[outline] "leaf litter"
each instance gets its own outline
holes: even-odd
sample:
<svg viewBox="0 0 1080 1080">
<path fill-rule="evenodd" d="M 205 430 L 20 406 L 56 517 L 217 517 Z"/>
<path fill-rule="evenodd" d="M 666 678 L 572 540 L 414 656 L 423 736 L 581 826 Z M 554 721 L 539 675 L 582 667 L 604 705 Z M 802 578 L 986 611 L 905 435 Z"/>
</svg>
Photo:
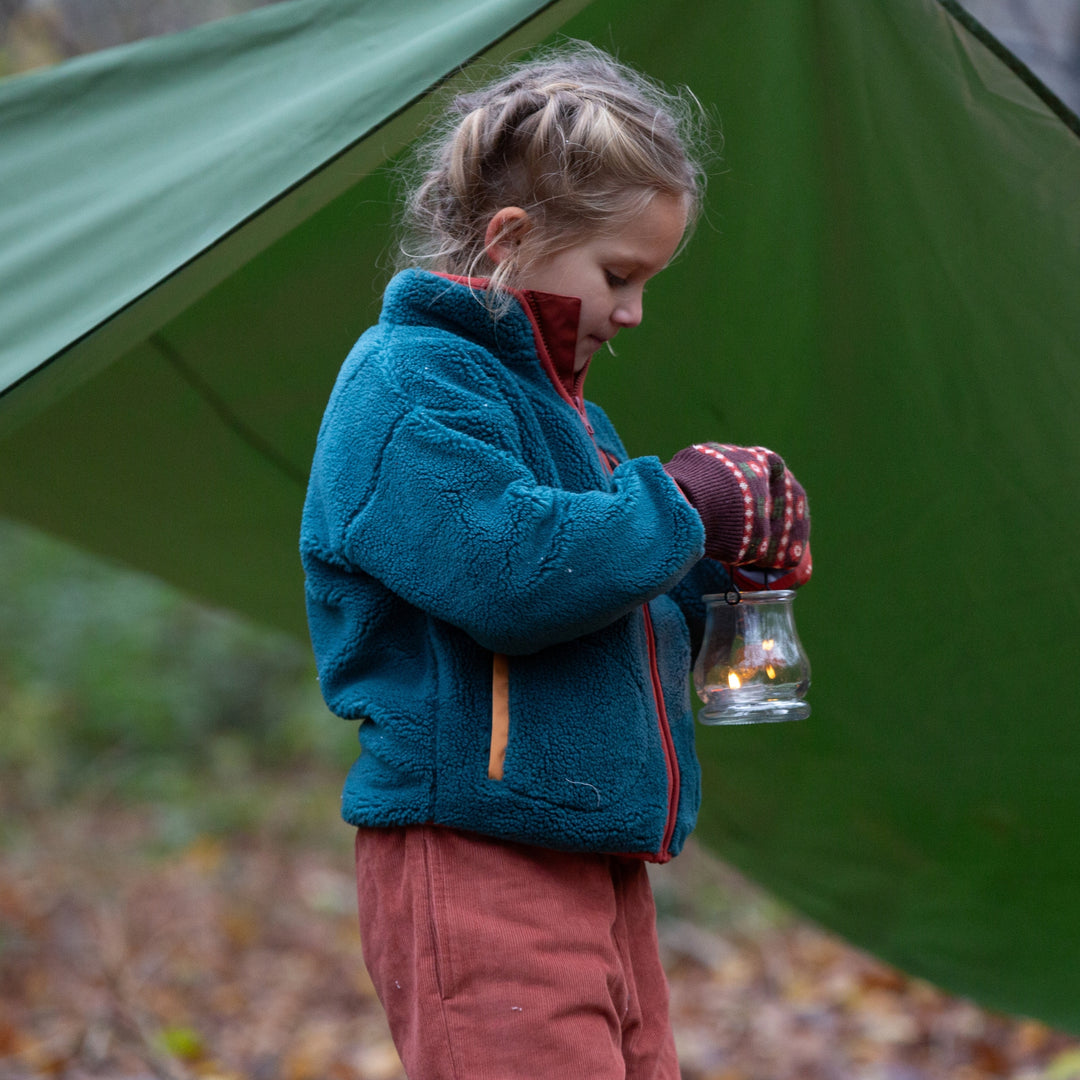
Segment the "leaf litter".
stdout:
<svg viewBox="0 0 1080 1080">
<path fill-rule="evenodd" d="M 362 960 L 355 916 L 350 831 L 337 821 L 333 783 L 325 777 L 291 776 L 259 794 L 269 809 L 261 827 L 185 832 L 159 808 L 85 797 L 45 810 L 7 807 L 0 842 L 0 1080 L 401 1080 L 404 1075 Z M 671 984 L 672 1017 L 685 1080 L 1080 1080 L 1080 1041 L 1030 1019 L 1002 1017 L 908 977 L 800 919 L 723 864 L 693 847 L 678 860 L 654 873 L 662 953 Z"/>
</svg>

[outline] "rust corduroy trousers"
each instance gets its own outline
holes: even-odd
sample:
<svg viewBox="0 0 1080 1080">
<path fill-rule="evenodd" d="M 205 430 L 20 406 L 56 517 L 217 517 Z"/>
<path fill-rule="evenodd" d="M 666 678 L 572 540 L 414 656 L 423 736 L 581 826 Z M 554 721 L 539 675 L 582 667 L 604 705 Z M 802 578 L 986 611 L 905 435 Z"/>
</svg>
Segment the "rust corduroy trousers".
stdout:
<svg viewBox="0 0 1080 1080">
<path fill-rule="evenodd" d="M 390 1029 L 410 1080 L 679 1080 L 679 1071 L 668 1013 L 668 984 L 659 960 L 654 903 L 645 866 L 639 859 L 550 851 L 429 825 L 399 828 L 357 830 L 356 847 L 360 926 L 365 962 L 388 1017 Z"/>
</svg>

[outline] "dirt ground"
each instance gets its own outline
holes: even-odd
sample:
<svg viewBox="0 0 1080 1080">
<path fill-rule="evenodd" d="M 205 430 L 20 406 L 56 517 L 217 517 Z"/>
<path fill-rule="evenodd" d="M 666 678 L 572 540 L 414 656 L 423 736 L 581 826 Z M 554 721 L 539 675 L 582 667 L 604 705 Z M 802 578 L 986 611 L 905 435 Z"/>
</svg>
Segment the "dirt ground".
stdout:
<svg viewBox="0 0 1080 1080">
<path fill-rule="evenodd" d="M 355 917 L 349 830 L 337 824 L 332 789 L 293 783 L 263 801 L 268 808 L 259 827 L 208 833 L 186 828 L 161 807 L 87 802 L 5 815 L 0 844 L 0 1080 L 145 1080 L 398 1080 L 404 1075 L 361 960 Z M 892 970 L 795 917 L 720 863 L 694 849 L 653 875 L 684 1080 L 1067 1080 L 1080 1077 L 1080 1043 L 1032 1021 L 998 1017 Z"/>
</svg>

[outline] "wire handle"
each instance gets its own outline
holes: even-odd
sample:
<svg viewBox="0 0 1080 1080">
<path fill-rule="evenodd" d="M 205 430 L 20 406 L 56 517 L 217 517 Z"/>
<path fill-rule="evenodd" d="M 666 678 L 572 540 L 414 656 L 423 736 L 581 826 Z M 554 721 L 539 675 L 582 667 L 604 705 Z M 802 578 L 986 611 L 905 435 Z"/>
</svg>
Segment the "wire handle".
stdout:
<svg viewBox="0 0 1080 1080">
<path fill-rule="evenodd" d="M 724 594 L 724 599 L 729 606 L 735 606 L 741 602 L 741 591 L 736 581 L 733 566 L 725 566 L 729 576 L 729 585 Z M 762 569 L 761 571 L 763 578 L 761 588 L 768 591 L 769 569 Z"/>
<path fill-rule="evenodd" d="M 735 579 L 733 566 L 726 566 L 729 577 L 729 585 L 724 594 L 725 602 L 730 606 L 735 606 L 741 602 L 741 592 Z"/>
</svg>

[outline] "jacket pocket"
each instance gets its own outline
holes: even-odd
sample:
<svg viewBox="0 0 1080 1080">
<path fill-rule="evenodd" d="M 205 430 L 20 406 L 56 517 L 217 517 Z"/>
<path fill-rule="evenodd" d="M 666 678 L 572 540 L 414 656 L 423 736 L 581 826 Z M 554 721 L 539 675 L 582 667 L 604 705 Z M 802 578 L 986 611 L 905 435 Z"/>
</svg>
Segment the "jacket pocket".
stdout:
<svg viewBox="0 0 1080 1080">
<path fill-rule="evenodd" d="M 645 646 L 625 631 L 621 634 L 596 634 L 551 647 L 540 653 L 495 658 L 492 667 L 492 712 L 488 775 L 531 803 L 596 813 L 624 803 L 627 798 L 662 801 L 665 809 L 667 776 Z"/>
<path fill-rule="evenodd" d="M 488 775 L 489 779 L 502 781 L 509 733 L 509 667 L 507 657 L 503 654 L 493 654 L 492 677 L 491 737 L 489 754 Z"/>
</svg>

